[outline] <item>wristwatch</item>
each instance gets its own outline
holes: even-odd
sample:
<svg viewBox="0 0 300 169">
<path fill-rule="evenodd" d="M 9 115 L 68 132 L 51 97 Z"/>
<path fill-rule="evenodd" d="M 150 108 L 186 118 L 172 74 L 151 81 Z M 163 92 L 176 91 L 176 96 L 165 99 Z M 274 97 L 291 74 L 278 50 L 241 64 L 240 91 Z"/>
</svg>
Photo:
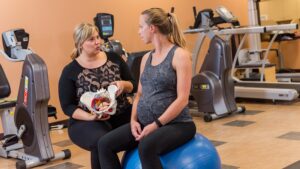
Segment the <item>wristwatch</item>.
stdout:
<svg viewBox="0 0 300 169">
<path fill-rule="evenodd" d="M 163 126 L 161 122 L 160 122 L 158 118 L 157 119 L 156 117 L 155 122 L 158 127 L 162 127 Z"/>
</svg>

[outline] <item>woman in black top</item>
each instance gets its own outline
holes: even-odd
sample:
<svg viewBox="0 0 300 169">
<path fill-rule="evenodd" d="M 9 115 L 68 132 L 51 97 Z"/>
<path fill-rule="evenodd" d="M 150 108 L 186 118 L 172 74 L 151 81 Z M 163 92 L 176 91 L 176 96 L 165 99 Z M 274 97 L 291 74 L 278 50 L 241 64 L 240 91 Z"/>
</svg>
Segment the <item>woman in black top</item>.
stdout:
<svg viewBox="0 0 300 169">
<path fill-rule="evenodd" d="M 82 148 L 91 152 L 91 165 L 93 169 L 100 169 L 99 165 L 97 143 L 102 136 L 121 125 L 130 122 L 131 106 L 127 99 L 125 94 L 134 91 L 135 83 L 126 64 L 121 57 L 113 53 L 107 53 L 100 51 L 100 40 L 97 27 L 91 24 L 83 23 L 76 27 L 73 36 L 75 43 L 75 48 L 71 56 L 73 61 L 64 67 L 59 82 L 59 96 L 62 109 L 66 115 L 70 117 L 68 131 L 70 139 L 77 145 Z M 117 110 L 115 115 L 102 117 L 101 118 L 96 114 L 89 112 L 87 108 L 79 102 L 81 95 L 86 92 L 90 91 L 95 92 L 100 89 L 109 86 L 110 84 L 114 84 L 118 87 L 117 96 Z"/>
</svg>

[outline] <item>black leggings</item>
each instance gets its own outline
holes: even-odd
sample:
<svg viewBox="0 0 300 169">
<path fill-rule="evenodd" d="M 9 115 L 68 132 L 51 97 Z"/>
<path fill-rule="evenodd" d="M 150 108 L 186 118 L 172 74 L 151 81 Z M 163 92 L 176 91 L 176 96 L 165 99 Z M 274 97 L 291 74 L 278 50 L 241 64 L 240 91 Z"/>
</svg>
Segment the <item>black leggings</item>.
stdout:
<svg viewBox="0 0 300 169">
<path fill-rule="evenodd" d="M 97 143 L 101 137 L 105 135 L 107 133 L 120 126 L 129 122 L 130 120 L 130 112 L 131 108 L 125 112 L 119 115 L 113 116 L 108 120 L 106 121 L 83 121 L 77 120 L 69 126 L 68 131 L 69 136 L 73 143 L 77 145 L 82 148 L 91 152 L 91 168 L 94 169 L 100 169 L 100 165 L 98 155 Z"/>
<path fill-rule="evenodd" d="M 188 122 L 184 123 L 174 123 L 166 125 L 154 131 L 144 138 L 139 142 L 135 141 L 135 139 L 132 134 L 130 124 L 127 124 L 120 127 L 102 137 L 98 143 L 99 161 L 100 161 L 101 169 L 121 169 L 121 165 L 117 155 L 118 152 L 123 151 L 130 150 L 138 146 L 139 154 L 143 169 L 162 169 L 162 167 L 159 156 L 160 155 L 175 149 L 188 141 L 193 138 L 196 132 L 196 128 L 194 122 Z"/>
</svg>

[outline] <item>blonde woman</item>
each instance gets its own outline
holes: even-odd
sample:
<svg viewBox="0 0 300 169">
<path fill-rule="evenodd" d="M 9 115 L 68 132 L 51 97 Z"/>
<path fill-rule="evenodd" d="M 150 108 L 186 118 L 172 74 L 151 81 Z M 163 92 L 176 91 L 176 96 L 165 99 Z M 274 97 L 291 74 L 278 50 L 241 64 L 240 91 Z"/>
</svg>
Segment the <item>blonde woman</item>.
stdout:
<svg viewBox="0 0 300 169">
<path fill-rule="evenodd" d="M 142 40 L 147 44 L 151 43 L 155 48 L 143 57 L 141 64 L 141 71 L 137 94 L 134 100 L 130 124 L 122 126 L 101 138 L 98 147 L 101 169 L 122 169 L 116 153 L 120 151 L 129 150 L 138 147 L 140 159 L 143 169 L 161 169 L 162 167 L 159 156 L 174 149 L 187 142 L 194 137 L 196 130 L 194 122 L 189 114 L 187 105 L 189 97 L 191 83 L 192 69 L 191 58 L 189 52 L 184 49 L 185 42 L 178 26 L 177 21 L 174 15 L 166 12 L 159 8 L 152 8 L 142 12 L 139 24 L 139 34 Z"/>
<path fill-rule="evenodd" d="M 125 95 L 123 94 L 133 92 L 135 84 L 127 66 L 121 57 L 113 53 L 107 53 L 100 51 L 100 40 L 97 27 L 91 24 L 83 23 L 76 27 L 73 36 L 75 44 L 75 48 L 71 56 L 72 60 L 63 70 L 59 82 L 59 96 L 62 109 L 66 115 L 70 117 L 68 131 L 70 139 L 77 145 L 82 148 L 91 152 L 91 169 L 100 169 L 98 154 L 97 143 L 102 136 L 114 129 L 130 121 L 131 108 L 131 104 L 129 104 Z M 109 86 L 110 84 L 114 84 L 118 86 L 117 99 L 118 104 L 116 114 L 112 116 L 107 116 L 100 118 L 95 114 L 89 112 L 87 108 L 79 102 L 81 95 L 86 92 L 90 91 L 95 92 L 100 89 Z"/>
</svg>

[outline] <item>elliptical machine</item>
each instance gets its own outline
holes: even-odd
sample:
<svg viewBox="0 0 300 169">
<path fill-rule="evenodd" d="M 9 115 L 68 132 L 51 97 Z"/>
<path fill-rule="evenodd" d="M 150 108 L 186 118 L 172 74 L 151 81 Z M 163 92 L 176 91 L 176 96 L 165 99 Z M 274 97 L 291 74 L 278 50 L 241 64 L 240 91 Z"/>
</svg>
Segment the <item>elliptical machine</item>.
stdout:
<svg viewBox="0 0 300 169">
<path fill-rule="evenodd" d="M 191 93 L 198 105 L 198 111 L 204 113 L 204 121 L 209 122 L 215 119 L 223 117 L 235 112 L 239 113 L 245 111 L 245 107 L 237 107 L 234 95 L 234 82 L 231 75 L 232 61 L 232 53 L 230 43 L 214 33 L 212 28 L 222 23 L 230 23 L 234 26 L 239 26 L 239 22 L 235 18 L 225 7 L 220 7 L 216 10 L 219 16 L 215 18 L 212 9 L 206 9 L 199 12 L 196 18 L 194 26 L 191 28 L 195 29 L 199 28 L 204 30 L 199 36 L 203 38 L 199 45 L 200 47 L 196 49 L 193 54 L 193 72 L 195 76 L 192 79 L 192 84 Z M 197 60 L 196 58 L 199 52 L 202 43 L 206 35 L 211 39 L 209 48 L 199 74 L 195 72 Z"/>
<path fill-rule="evenodd" d="M 61 159 L 67 159 L 71 157 L 71 152 L 67 149 L 55 154 L 54 154 L 49 134 L 48 113 L 48 103 L 50 96 L 48 78 L 47 68 L 42 58 L 28 49 L 29 34 L 24 31 L 24 29 L 15 29 L 3 33 L 2 35 L 4 50 L 2 53 L 6 58 L 12 61 L 20 61 L 25 60 L 23 66 L 18 95 L 16 102 L 2 102 L 0 105 L 0 112 L 4 133 L 3 143 L 0 147 L 0 156 L 6 158 L 12 157 L 22 160 L 16 162 L 16 168 L 19 169 L 31 168 L 37 166 L 45 164 L 50 161 Z M 1 81 L 0 85 L 0 98 L 8 97 L 10 93 L 10 87 L 5 74 L 0 66 L 0 77 Z M 10 112 L 14 105 L 16 105 L 14 114 Z M 20 139 L 23 143 L 19 142 Z"/>
</svg>

